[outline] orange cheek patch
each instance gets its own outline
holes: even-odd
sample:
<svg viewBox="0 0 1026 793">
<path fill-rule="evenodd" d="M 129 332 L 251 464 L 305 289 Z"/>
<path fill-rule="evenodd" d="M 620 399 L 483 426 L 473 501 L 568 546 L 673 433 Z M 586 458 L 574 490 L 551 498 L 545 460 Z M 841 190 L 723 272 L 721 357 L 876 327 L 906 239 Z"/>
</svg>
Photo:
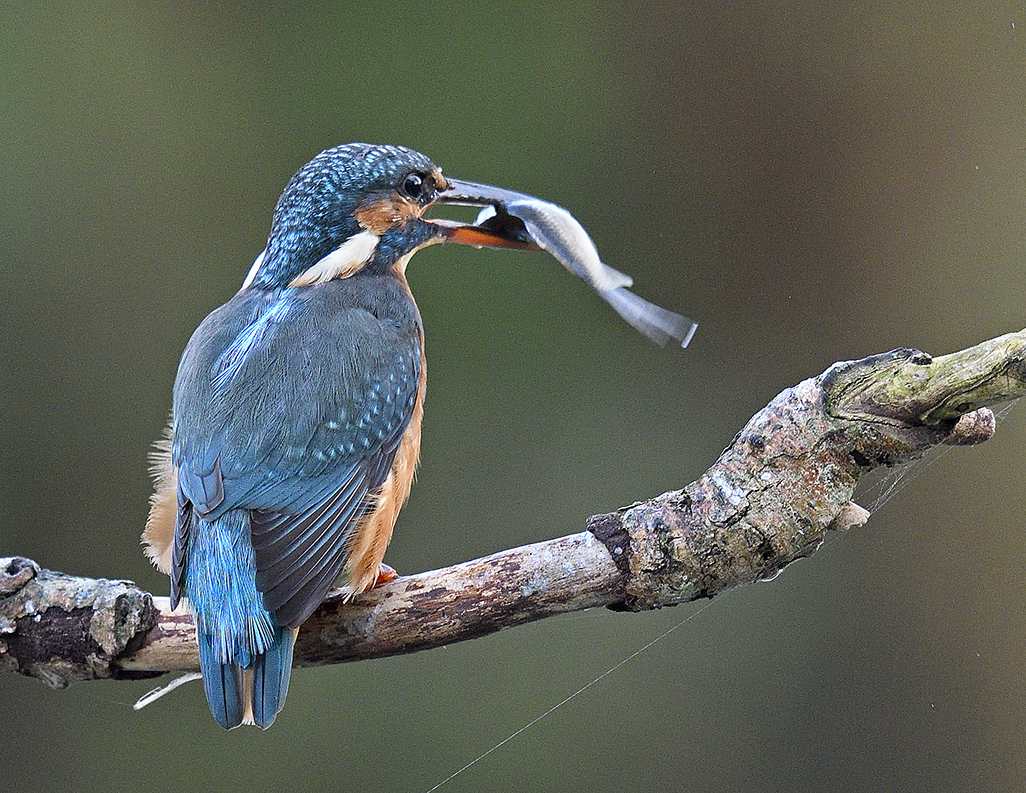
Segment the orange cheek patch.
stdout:
<svg viewBox="0 0 1026 793">
<path fill-rule="evenodd" d="M 360 206 L 355 212 L 355 216 L 360 226 L 380 236 L 396 226 L 404 225 L 408 222 L 421 216 L 423 209 L 419 205 L 404 198 L 394 191 L 389 197 L 369 202 Z"/>
<path fill-rule="evenodd" d="M 355 212 L 355 216 L 359 224 L 365 229 L 370 231 L 379 236 L 383 234 L 391 228 L 401 222 L 402 216 L 398 211 L 394 201 L 390 199 L 381 199 L 376 201 L 361 205 Z"/>
</svg>

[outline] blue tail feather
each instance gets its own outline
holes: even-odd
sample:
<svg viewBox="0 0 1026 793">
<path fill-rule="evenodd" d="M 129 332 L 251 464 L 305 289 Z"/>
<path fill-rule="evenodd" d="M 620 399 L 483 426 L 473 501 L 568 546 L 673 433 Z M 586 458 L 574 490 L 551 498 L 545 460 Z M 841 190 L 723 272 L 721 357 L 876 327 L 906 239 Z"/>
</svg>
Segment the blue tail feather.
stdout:
<svg viewBox="0 0 1026 793">
<path fill-rule="evenodd" d="M 252 689 L 251 696 L 253 721 L 256 725 L 264 729 L 271 725 L 284 704 L 289 684 L 296 630 L 284 630 L 272 645 L 261 655 L 257 656 L 252 672 Z"/>
<path fill-rule="evenodd" d="M 206 696 L 213 717 L 222 727 L 229 730 L 245 723 L 252 723 L 264 729 L 271 725 L 284 704 L 288 689 L 296 631 L 279 629 L 274 639 L 264 652 L 251 657 L 249 666 L 233 663 L 221 663 L 214 636 L 208 632 L 198 634 L 200 662 Z"/>
<path fill-rule="evenodd" d="M 262 597 L 256 588 L 254 551 L 249 536 L 248 513 L 240 510 L 227 512 L 211 523 L 196 517 L 189 538 L 188 560 L 185 571 L 185 592 L 196 620 L 200 662 L 208 704 L 216 721 L 227 730 L 249 722 L 266 729 L 283 707 L 288 688 L 296 631 L 281 627 L 263 605 Z"/>
<path fill-rule="evenodd" d="M 242 724 L 244 715 L 245 703 L 241 668 L 233 664 L 224 664 L 219 661 L 212 633 L 198 633 L 200 663 L 206 696 L 213 718 L 224 728 L 230 730 Z"/>
</svg>

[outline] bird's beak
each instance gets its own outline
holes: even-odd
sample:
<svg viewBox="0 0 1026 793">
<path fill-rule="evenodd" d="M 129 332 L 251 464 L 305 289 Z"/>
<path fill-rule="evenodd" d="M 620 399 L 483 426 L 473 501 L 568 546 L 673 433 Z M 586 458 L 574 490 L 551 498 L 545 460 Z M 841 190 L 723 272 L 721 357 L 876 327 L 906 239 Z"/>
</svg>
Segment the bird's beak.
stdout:
<svg viewBox="0 0 1026 793">
<path fill-rule="evenodd" d="M 511 190 L 463 181 L 446 177 L 447 188 L 440 192 L 434 202 L 435 205 L 457 205 L 477 207 L 494 207 L 496 213 L 479 223 L 463 223 L 451 220 L 433 219 L 427 221 L 439 229 L 440 235 L 444 241 L 481 247 L 516 249 L 521 250 L 543 250 L 531 236 L 522 220 L 505 212 L 501 206 L 505 203 L 525 200 L 538 201 L 534 198 Z"/>
</svg>

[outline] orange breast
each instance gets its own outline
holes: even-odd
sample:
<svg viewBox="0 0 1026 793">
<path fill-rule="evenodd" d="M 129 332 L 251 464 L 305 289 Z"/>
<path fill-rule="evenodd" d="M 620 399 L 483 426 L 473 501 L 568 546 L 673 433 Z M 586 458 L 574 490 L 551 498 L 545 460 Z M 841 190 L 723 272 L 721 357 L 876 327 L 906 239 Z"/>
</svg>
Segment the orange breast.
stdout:
<svg viewBox="0 0 1026 793">
<path fill-rule="evenodd" d="M 354 533 L 354 538 L 346 565 L 346 592 L 349 597 L 364 591 L 372 586 L 376 579 L 398 515 L 410 492 L 419 458 L 427 371 L 423 331 L 420 335 L 421 364 L 417 395 L 411 419 L 398 449 L 389 473 L 379 492 L 375 496 L 374 509 L 360 521 Z M 406 261 L 402 261 L 396 268 L 403 285 L 409 290 L 404 273 Z"/>
</svg>

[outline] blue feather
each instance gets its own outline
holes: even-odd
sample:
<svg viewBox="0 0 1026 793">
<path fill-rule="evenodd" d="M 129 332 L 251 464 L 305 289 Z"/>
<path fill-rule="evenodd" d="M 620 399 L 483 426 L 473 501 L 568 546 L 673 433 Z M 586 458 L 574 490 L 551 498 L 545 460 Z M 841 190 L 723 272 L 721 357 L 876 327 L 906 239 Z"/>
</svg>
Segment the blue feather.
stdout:
<svg viewBox="0 0 1026 793">
<path fill-rule="evenodd" d="M 264 606 L 262 597 L 256 587 L 255 555 L 250 537 L 249 516 L 245 510 L 230 510 L 211 523 L 196 517 L 190 532 L 184 589 L 196 621 L 201 667 L 207 699 L 214 717 L 223 728 L 231 729 L 249 720 L 264 728 L 270 725 L 283 705 L 288 687 L 295 631 L 281 628 Z"/>
<path fill-rule="evenodd" d="M 207 317 L 192 337 L 184 353 L 175 386 L 172 462 L 178 469 L 178 509 L 172 570 L 172 596 L 187 598 L 196 619 L 206 693 L 215 719 L 229 729 L 243 722 L 269 726 L 285 701 L 296 630 L 318 605 L 346 564 L 354 531 L 386 477 L 416 405 L 421 375 L 421 323 L 404 282 L 394 277 L 360 273 L 346 279 L 277 293 L 248 288 Z"/>
<path fill-rule="evenodd" d="M 226 729 L 232 729 L 242 724 L 245 710 L 245 702 L 241 690 L 243 681 L 240 669 L 232 664 L 222 664 L 219 660 L 212 633 L 198 633 L 198 639 L 200 663 L 206 696 L 212 715 L 219 725 Z"/>
<path fill-rule="evenodd" d="M 263 729 L 268 728 L 284 705 L 288 689 L 292 663 L 294 643 L 297 631 L 285 629 L 263 655 L 257 656 L 253 669 L 251 680 L 252 690 L 252 713 L 255 724 Z"/>
<path fill-rule="evenodd" d="M 290 309 L 287 291 L 243 331 L 217 359 L 212 382 L 215 394 L 219 395 L 223 393 L 227 385 L 237 376 L 250 352 L 259 345 L 265 334 L 274 323 L 284 321 Z"/>
</svg>

